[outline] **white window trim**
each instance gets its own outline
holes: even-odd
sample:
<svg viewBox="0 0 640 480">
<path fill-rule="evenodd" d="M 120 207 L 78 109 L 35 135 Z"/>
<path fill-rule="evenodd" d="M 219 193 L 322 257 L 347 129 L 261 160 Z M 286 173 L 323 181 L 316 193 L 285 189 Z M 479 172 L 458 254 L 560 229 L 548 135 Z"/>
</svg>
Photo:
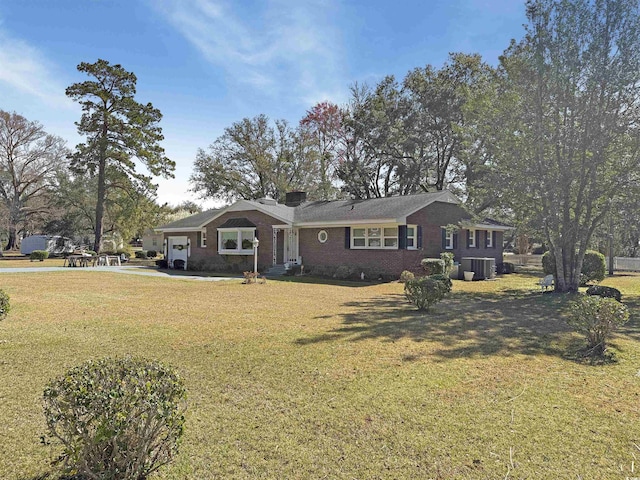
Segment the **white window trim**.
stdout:
<svg viewBox="0 0 640 480">
<path fill-rule="evenodd" d="M 476 229 L 474 229 L 470 228 L 469 230 L 468 228 L 468 239 L 469 239 L 467 243 L 468 244 L 468 248 L 477 248 L 476 241 Z"/>
<path fill-rule="evenodd" d="M 253 255 L 253 247 L 250 249 L 223 249 L 221 239 L 222 241 L 222 232 L 237 232 L 237 243 L 239 247 L 242 245 L 242 241 L 241 232 L 246 231 L 251 231 L 253 234 L 253 238 L 255 238 L 256 227 L 241 227 L 239 228 L 218 228 L 218 253 L 222 255 Z"/>
<path fill-rule="evenodd" d="M 203 228 L 201 231 L 200 246 L 200 248 L 206 248 L 207 242 L 207 232 L 206 228 Z"/>
<path fill-rule="evenodd" d="M 417 250 L 417 225 L 406 225 L 407 229 L 408 229 L 412 228 L 414 233 L 413 237 L 408 235 L 408 230 L 407 230 L 406 241 L 406 249 L 411 250 Z M 409 238 L 413 238 L 413 246 L 409 246 L 408 243 Z"/>
<path fill-rule="evenodd" d="M 376 250 L 397 250 L 399 247 L 399 224 L 370 224 L 368 225 L 361 225 L 351 226 L 351 240 L 350 238 L 351 249 Z M 379 238 L 381 246 L 377 247 L 372 247 L 368 246 L 368 228 L 379 228 L 381 232 L 380 237 L 373 237 L 375 238 Z M 365 237 L 356 237 L 365 239 L 365 246 L 355 246 L 354 243 L 355 237 L 353 233 L 355 229 L 364 229 L 365 233 Z M 384 228 L 396 228 L 397 233 L 396 236 L 384 236 Z M 396 246 L 384 246 L 384 240 L 387 238 L 396 238 Z"/>
<path fill-rule="evenodd" d="M 445 250 L 453 250 L 454 248 L 454 232 L 452 231 L 445 231 Z"/>
<path fill-rule="evenodd" d="M 493 231 L 491 230 L 486 230 L 486 241 L 485 239 L 486 248 L 493 248 Z"/>
</svg>

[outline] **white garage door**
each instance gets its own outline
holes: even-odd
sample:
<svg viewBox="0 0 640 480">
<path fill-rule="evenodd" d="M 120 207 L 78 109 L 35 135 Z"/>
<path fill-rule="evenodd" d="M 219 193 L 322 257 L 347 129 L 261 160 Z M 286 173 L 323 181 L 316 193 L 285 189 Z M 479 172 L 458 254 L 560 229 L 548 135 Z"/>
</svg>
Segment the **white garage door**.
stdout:
<svg viewBox="0 0 640 480">
<path fill-rule="evenodd" d="M 188 252 L 188 238 L 185 236 L 178 237 L 168 237 L 168 258 L 169 266 L 173 268 L 175 260 L 184 260 L 184 269 L 186 270 L 187 266 Z"/>
</svg>

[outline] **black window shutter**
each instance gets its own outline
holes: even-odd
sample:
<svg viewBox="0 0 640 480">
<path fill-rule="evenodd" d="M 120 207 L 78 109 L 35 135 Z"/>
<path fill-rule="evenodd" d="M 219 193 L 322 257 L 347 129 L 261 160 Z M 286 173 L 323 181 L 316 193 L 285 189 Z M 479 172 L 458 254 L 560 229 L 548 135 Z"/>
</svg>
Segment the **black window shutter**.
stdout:
<svg viewBox="0 0 640 480">
<path fill-rule="evenodd" d="M 400 225 L 398 228 L 398 234 L 399 236 L 398 241 L 399 249 L 406 249 L 407 243 L 407 226 L 405 225 Z"/>
<path fill-rule="evenodd" d="M 447 234 L 446 228 L 445 230 L 444 227 L 441 231 L 442 243 L 442 249 L 445 250 L 447 246 L 446 238 Z"/>
<path fill-rule="evenodd" d="M 197 232 L 197 247 L 201 247 L 202 245 L 202 234 L 201 232 Z"/>
<path fill-rule="evenodd" d="M 254 236 L 257 240 L 258 238 L 258 232 L 257 228 L 254 232 Z"/>
<path fill-rule="evenodd" d="M 350 243 L 351 245 L 350 236 L 350 227 L 345 227 L 345 247 L 346 249 L 350 249 Z"/>
<path fill-rule="evenodd" d="M 480 230 L 476 230 L 475 233 L 475 242 L 476 248 L 481 248 L 480 239 Z"/>
<path fill-rule="evenodd" d="M 453 236 L 453 249 L 457 249 L 458 247 L 458 233 L 454 233 Z"/>
<path fill-rule="evenodd" d="M 421 225 L 417 225 L 416 230 L 417 228 L 417 248 L 421 249 L 422 247 L 422 227 Z"/>
<path fill-rule="evenodd" d="M 491 232 L 492 236 L 492 242 L 493 248 L 497 248 L 496 244 L 497 238 L 497 232 L 495 231 L 493 231 Z"/>
</svg>

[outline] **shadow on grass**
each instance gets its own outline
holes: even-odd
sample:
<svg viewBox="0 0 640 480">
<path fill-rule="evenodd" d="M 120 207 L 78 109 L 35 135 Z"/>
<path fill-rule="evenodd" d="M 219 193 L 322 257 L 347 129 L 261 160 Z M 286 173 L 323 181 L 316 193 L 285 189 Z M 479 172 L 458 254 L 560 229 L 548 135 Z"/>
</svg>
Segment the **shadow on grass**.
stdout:
<svg viewBox="0 0 640 480">
<path fill-rule="evenodd" d="M 430 312 L 420 312 L 412 308 L 402 294 L 393 294 L 363 302 L 349 302 L 342 305 L 351 312 L 342 315 L 342 326 L 321 335 L 298 339 L 297 344 L 304 345 L 341 340 L 358 341 L 373 339 L 392 341 L 403 339 L 430 343 L 431 354 L 443 360 L 475 356 L 526 354 L 531 355 L 542 354 L 568 358 L 583 345 L 584 341 L 572 334 L 563 317 L 572 296 L 560 294 L 525 293 L 521 290 L 509 290 L 499 293 L 473 293 L 457 292 L 433 307 Z"/>
</svg>

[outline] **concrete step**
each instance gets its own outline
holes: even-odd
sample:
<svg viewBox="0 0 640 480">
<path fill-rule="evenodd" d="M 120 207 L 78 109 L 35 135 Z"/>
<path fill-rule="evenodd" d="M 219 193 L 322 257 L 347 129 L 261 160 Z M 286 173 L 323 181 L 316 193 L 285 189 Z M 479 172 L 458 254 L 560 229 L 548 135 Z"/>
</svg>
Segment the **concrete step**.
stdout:
<svg viewBox="0 0 640 480">
<path fill-rule="evenodd" d="M 273 265 L 273 266 L 269 268 L 265 275 L 268 276 L 281 276 L 285 274 L 286 270 L 284 265 Z"/>
</svg>

